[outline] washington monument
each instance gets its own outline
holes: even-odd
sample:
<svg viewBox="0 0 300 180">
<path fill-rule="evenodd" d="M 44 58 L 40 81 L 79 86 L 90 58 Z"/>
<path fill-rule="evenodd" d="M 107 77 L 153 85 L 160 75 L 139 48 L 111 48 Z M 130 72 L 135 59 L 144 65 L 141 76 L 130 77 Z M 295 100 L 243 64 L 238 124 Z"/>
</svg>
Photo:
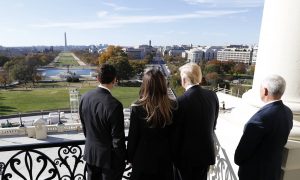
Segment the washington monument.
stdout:
<svg viewBox="0 0 300 180">
<path fill-rule="evenodd" d="M 66 33 L 65 31 L 64 36 L 65 44 L 64 51 L 67 51 L 67 38 Z"/>
</svg>

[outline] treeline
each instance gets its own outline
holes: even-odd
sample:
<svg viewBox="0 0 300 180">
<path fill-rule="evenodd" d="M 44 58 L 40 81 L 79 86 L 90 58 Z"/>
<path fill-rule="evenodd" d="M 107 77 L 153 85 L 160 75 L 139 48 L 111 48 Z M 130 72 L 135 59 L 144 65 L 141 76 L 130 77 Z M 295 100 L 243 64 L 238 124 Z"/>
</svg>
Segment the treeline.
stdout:
<svg viewBox="0 0 300 180">
<path fill-rule="evenodd" d="M 204 63 L 201 65 L 205 82 L 209 85 L 217 86 L 218 84 L 221 85 L 225 84 L 224 81 L 226 82 L 231 81 L 235 79 L 244 78 L 252 79 L 252 78 L 254 74 L 255 66 L 253 65 L 248 65 L 243 63 L 239 63 L 231 61 L 223 61 L 223 62 L 215 60 L 211 60 L 213 61 L 208 61 Z"/>
<path fill-rule="evenodd" d="M 98 60 L 99 56 L 98 53 L 90 53 L 84 50 L 79 50 L 81 51 L 74 51 L 74 54 L 87 64 L 91 65 L 89 66 L 94 66 L 99 65 L 99 61 Z"/>
<path fill-rule="evenodd" d="M 39 53 L 29 54 L 25 56 L 21 56 L 9 58 L 9 57 L 0 56 L 0 65 L 3 69 L 4 70 L 0 72 L 0 85 L 6 87 L 7 84 L 9 84 L 14 81 L 17 81 L 25 84 L 30 82 L 34 83 L 41 79 L 41 77 L 38 73 L 36 69 L 42 66 L 48 65 L 51 61 L 53 61 L 58 54 L 59 53 L 53 52 L 50 53 Z"/>
<path fill-rule="evenodd" d="M 255 67 L 254 65 L 248 65 L 243 63 L 239 63 L 231 61 L 223 61 L 223 62 L 215 60 L 208 61 L 203 61 L 199 63 L 203 74 L 202 81 L 202 86 L 210 86 L 213 88 L 218 86 L 220 87 L 229 89 L 232 81 L 236 79 L 250 79 L 249 81 L 250 83 L 253 78 Z M 178 95 L 182 94 L 184 90 L 181 86 L 181 82 L 180 75 L 178 70 L 180 66 L 187 62 L 185 59 L 180 57 L 173 57 L 171 60 L 169 56 L 166 58 L 171 74 L 169 81 L 170 86 L 175 90 Z"/>
<path fill-rule="evenodd" d="M 140 60 L 129 59 L 129 58 L 125 52 L 124 52 L 120 46 L 114 46 L 110 45 L 112 46 L 108 46 L 106 50 L 99 55 L 100 54 L 94 53 L 96 54 L 89 53 L 85 51 L 76 51 L 75 54 L 83 61 L 88 64 L 93 65 L 99 65 L 104 63 L 108 63 L 113 65 L 117 70 L 118 74 L 118 80 L 127 80 L 133 77 L 142 73 L 144 69 L 146 64 L 153 58 L 153 54 L 147 54 L 144 59 Z"/>
</svg>

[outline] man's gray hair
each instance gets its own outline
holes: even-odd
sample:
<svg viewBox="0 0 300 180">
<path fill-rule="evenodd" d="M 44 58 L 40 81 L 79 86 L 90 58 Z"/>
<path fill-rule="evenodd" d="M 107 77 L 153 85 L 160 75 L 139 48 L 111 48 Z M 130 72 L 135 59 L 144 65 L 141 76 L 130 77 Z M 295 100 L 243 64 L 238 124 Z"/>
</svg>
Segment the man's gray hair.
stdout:
<svg viewBox="0 0 300 180">
<path fill-rule="evenodd" d="M 286 86 L 286 82 L 283 77 L 282 77 L 278 75 L 273 74 L 273 75 L 266 76 L 262 82 L 262 87 L 267 88 L 271 96 L 279 96 L 281 97 L 284 93 Z"/>
</svg>

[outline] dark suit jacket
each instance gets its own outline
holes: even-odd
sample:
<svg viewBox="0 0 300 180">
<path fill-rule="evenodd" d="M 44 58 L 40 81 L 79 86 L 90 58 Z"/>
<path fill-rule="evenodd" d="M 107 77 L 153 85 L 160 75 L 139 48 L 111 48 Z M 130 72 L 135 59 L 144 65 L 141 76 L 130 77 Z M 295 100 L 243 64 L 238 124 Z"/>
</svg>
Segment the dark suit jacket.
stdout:
<svg viewBox="0 0 300 180">
<path fill-rule="evenodd" d="M 158 174 L 161 172 L 165 173 L 169 172 L 172 174 L 171 149 L 170 138 L 172 125 L 168 125 L 163 128 L 151 128 L 146 121 L 145 117 L 148 115 L 142 106 L 132 106 L 131 114 L 130 119 L 130 127 L 129 129 L 127 149 L 128 155 L 128 160 L 133 166 L 132 172 L 132 176 L 143 173 L 148 174 Z"/>
<path fill-rule="evenodd" d="M 275 180 L 279 179 L 280 175 L 283 148 L 287 141 L 288 136 L 293 125 L 292 118 L 293 120 L 293 115 L 290 109 L 281 102 L 283 101 L 276 101 L 266 105 L 260 109 L 257 113 L 253 115 L 245 126 L 244 132 L 235 153 L 235 162 L 239 167 L 239 174 L 240 180 Z"/>
<path fill-rule="evenodd" d="M 215 92 L 207 90 L 202 88 L 198 85 L 196 85 L 187 90 L 182 96 L 178 98 L 179 108 L 178 115 L 175 115 L 176 119 L 175 120 L 176 130 L 174 133 L 173 147 L 175 155 L 174 155 L 176 166 L 186 168 L 193 167 L 197 167 L 211 165 L 215 163 L 215 148 L 213 136 L 214 130 L 215 128 L 219 110 L 219 104 L 218 99 Z"/>
<path fill-rule="evenodd" d="M 82 96 L 80 103 L 79 111 L 80 117 L 82 123 L 84 134 L 86 138 L 84 158 L 88 164 L 93 165 L 98 167 L 109 168 L 115 169 L 114 168 L 124 164 L 126 152 L 125 144 L 124 121 L 123 109 L 122 105 L 118 100 L 114 98 L 108 90 L 99 87 L 87 93 Z"/>
</svg>

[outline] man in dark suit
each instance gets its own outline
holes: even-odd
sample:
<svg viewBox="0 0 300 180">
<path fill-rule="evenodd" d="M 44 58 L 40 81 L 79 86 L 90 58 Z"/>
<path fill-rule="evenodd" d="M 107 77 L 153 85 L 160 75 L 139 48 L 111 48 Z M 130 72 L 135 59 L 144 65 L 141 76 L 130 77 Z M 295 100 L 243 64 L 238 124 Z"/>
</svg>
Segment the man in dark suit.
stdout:
<svg viewBox="0 0 300 180">
<path fill-rule="evenodd" d="M 240 166 L 238 174 L 240 180 L 279 180 L 281 171 L 282 156 L 283 148 L 287 141 L 291 129 L 293 125 L 293 115 L 291 110 L 282 103 L 281 98 L 285 90 L 286 83 L 282 77 L 277 75 L 270 75 L 263 80 L 260 91 L 261 100 L 267 104 L 260 109 L 257 113 L 252 116 L 245 126 L 243 135 L 235 152 L 235 163 Z"/>
<path fill-rule="evenodd" d="M 79 113 L 83 128 L 84 134 L 86 138 L 84 158 L 87 164 L 88 180 L 121 180 L 125 165 L 126 148 L 125 147 L 124 118 L 122 104 L 117 99 L 112 96 L 110 91 L 113 87 L 116 80 L 116 70 L 112 65 L 104 64 L 100 68 L 97 79 L 100 83 L 99 87 L 83 95 L 80 102 Z"/>
<path fill-rule="evenodd" d="M 178 115 L 175 115 L 177 129 L 175 132 L 175 163 L 180 171 L 183 180 L 206 180 L 209 166 L 215 164 L 215 149 L 213 136 L 216 123 L 218 117 L 219 105 L 218 99 L 215 92 L 201 88 L 199 84 L 202 79 L 202 75 L 200 67 L 194 63 L 188 63 L 181 67 L 180 68 L 181 82 L 186 91 L 182 96 L 178 98 L 178 102 L 179 106 Z"/>
</svg>

